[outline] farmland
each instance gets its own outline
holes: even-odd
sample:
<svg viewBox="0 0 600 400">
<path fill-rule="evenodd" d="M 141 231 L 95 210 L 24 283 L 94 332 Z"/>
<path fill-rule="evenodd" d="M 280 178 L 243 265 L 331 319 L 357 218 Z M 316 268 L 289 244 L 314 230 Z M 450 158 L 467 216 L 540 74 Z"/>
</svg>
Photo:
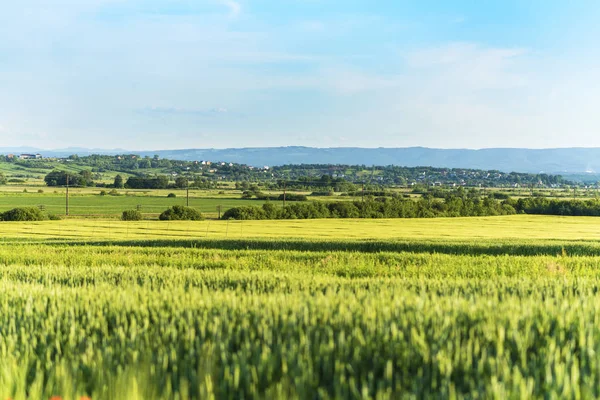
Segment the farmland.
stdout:
<svg viewBox="0 0 600 400">
<path fill-rule="evenodd" d="M 153 216 L 174 205 L 186 205 L 185 192 L 178 191 L 175 198 L 167 198 L 167 194 L 163 196 L 151 195 L 110 196 L 88 195 L 70 195 L 69 202 L 69 215 L 73 216 L 100 217 L 119 217 L 124 210 L 139 208 L 145 214 Z M 35 207 L 42 206 L 47 212 L 61 215 L 65 215 L 65 196 L 56 194 L 40 195 L 36 193 L 0 195 L 0 212 L 17 207 Z M 249 201 L 225 197 L 197 197 L 192 195 L 188 204 L 211 217 L 217 217 L 217 207 L 221 206 L 223 211 L 235 206 L 248 205 Z M 261 205 L 262 201 L 252 201 L 252 204 Z"/>
<path fill-rule="evenodd" d="M 0 253 L 0 398 L 47 398 L 57 394 L 68 400 L 90 395 L 93 399 L 212 398 L 317 398 L 482 397 L 599 397 L 596 381 L 600 370 L 599 288 L 600 274 L 597 265 L 600 231 L 594 218 L 523 216 L 402 220 L 356 220 L 141 222 L 84 219 L 15 223 L 4 222 Z"/>
</svg>

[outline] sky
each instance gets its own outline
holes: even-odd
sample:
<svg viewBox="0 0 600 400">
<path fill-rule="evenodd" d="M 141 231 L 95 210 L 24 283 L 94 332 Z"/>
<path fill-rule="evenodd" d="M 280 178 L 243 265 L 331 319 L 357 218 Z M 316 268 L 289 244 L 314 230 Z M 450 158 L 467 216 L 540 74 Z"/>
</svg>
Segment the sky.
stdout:
<svg viewBox="0 0 600 400">
<path fill-rule="evenodd" d="M 414 0 L 0 0 L 0 146 L 30 146 L 49 149 L 70 147 L 144 149 L 263 147 L 269 146 L 490 148 L 495 147 L 600 147 L 600 47 L 596 43 L 600 33 L 600 3 L 596 0 L 487 0 Z"/>
</svg>

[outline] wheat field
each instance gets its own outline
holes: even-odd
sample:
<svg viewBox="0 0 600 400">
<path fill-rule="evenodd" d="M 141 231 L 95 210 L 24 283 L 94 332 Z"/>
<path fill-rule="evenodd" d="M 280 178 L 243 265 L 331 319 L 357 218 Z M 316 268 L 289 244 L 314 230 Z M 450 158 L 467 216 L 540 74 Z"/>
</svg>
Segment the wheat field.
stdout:
<svg viewBox="0 0 600 400">
<path fill-rule="evenodd" d="M 422 220 L 211 221 L 187 223 L 72 220 L 1 224 L 4 239 L 0 243 L 0 398 L 127 399 L 283 398 L 314 399 L 352 398 L 371 399 L 422 398 L 586 398 L 599 397 L 600 355 L 600 277 L 596 225 L 594 218 L 510 216 L 504 217 Z"/>
</svg>

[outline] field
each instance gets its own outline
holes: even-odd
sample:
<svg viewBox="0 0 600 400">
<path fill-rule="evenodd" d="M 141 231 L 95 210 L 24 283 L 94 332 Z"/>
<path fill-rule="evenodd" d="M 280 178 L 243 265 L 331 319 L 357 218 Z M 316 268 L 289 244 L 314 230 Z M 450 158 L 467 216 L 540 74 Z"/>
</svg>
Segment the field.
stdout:
<svg viewBox="0 0 600 400">
<path fill-rule="evenodd" d="M 156 219 L 157 215 L 173 205 L 186 205 L 186 190 L 120 190 L 118 196 L 106 195 L 100 195 L 101 189 L 93 189 L 71 189 L 69 195 L 69 215 L 80 217 L 106 217 L 118 218 L 124 210 L 138 209 L 148 218 Z M 64 189 L 43 188 L 43 193 L 38 193 L 36 188 L 28 187 L 4 187 L 0 194 L 0 212 L 17 207 L 43 207 L 49 214 L 66 215 L 66 201 Z M 230 208 L 247 205 L 263 205 L 263 201 L 254 200 L 250 201 L 240 199 L 241 192 L 228 191 L 221 194 L 214 190 L 212 191 L 190 191 L 189 206 L 195 208 L 210 218 L 216 218 L 218 214 L 218 206 L 223 213 Z M 177 197 L 171 198 L 166 196 L 171 192 Z"/>
<path fill-rule="evenodd" d="M 90 395 L 91 399 L 278 398 L 530 398 L 591 398 L 600 396 L 600 322 L 599 224 L 595 218 L 523 216 L 397 220 L 134 222 L 82 219 L 28 223 L 3 223 L 0 250 L 0 398 L 49 398 L 55 394 L 71 400 Z"/>
</svg>

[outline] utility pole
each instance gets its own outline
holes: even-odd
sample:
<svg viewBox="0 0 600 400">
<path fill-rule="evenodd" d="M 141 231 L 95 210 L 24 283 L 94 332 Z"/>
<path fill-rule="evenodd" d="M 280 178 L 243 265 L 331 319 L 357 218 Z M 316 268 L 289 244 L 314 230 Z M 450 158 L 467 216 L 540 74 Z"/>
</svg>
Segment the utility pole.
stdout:
<svg viewBox="0 0 600 400">
<path fill-rule="evenodd" d="M 67 172 L 66 177 L 66 205 L 65 203 L 66 209 L 66 216 L 70 215 L 69 214 L 69 176 Z"/>
<path fill-rule="evenodd" d="M 187 187 L 186 185 L 186 206 L 189 207 L 189 183 Z"/>
<path fill-rule="evenodd" d="M 362 189 L 361 200 L 364 204 L 364 192 L 365 186 L 363 181 L 362 184 Z"/>
<path fill-rule="evenodd" d="M 284 181 L 283 199 L 283 208 L 285 208 L 286 200 L 286 189 L 287 183 L 288 182 Z"/>
</svg>

